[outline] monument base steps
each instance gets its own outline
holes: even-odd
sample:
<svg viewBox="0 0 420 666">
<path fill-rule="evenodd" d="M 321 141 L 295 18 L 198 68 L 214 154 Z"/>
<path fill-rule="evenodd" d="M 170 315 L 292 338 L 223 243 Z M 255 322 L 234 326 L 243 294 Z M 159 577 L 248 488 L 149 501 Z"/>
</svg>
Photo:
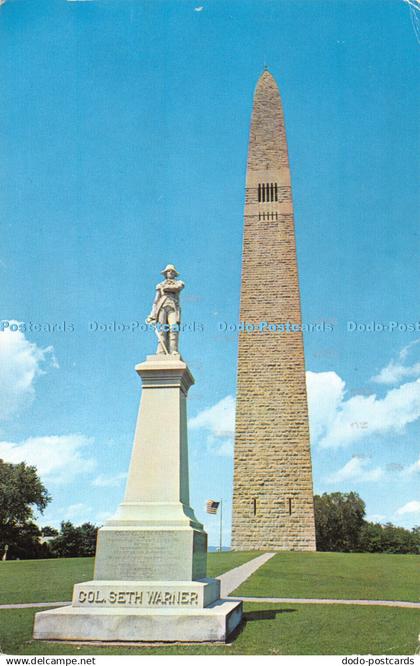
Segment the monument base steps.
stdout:
<svg viewBox="0 0 420 666">
<path fill-rule="evenodd" d="M 150 642 L 161 642 L 164 635 L 164 642 L 225 642 L 242 620 L 242 602 L 238 601 L 219 600 L 205 608 L 182 608 L 178 607 L 166 608 L 86 608 L 70 606 L 37 613 L 34 628 L 34 638 L 43 640 Z"/>
</svg>

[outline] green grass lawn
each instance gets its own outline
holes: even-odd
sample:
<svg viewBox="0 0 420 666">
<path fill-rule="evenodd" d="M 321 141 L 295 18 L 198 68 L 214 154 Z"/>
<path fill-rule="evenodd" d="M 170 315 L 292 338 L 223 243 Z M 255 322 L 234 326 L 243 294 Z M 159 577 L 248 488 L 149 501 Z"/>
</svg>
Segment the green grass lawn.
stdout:
<svg viewBox="0 0 420 666">
<path fill-rule="evenodd" d="M 208 560 L 207 573 L 208 577 L 216 577 L 229 570 L 239 566 L 252 559 L 262 554 L 257 551 L 248 551 L 246 552 L 232 552 L 210 553 L 208 555 Z"/>
<path fill-rule="evenodd" d="M 90 655 L 143 654 L 228 655 L 259 654 L 270 655 L 327 654 L 400 654 L 411 655 L 415 653 L 420 625 L 420 611 L 412 609 L 377 607 L 336 606 L 285 604 L 245 604 L 245 620 L 241 629 L 230 645 L 159 646 L 139 648 L 80 646 L 58 643 L 32 641 L 33 609 L 0 611 L 0 650 L 7 654 L 43 654 Z"/>
<path fill-rule="evenodd" d="M 416 555 L 404 555 L 356 553 L 284 552 L 276 555 L 247 580 L 235 590 L 233 594 L 243 596 L 273 597 L 362 599 L 402 600 L 420 602 L 420 557 Z"/>
<path fill-rule="evenodd" d="M 283 597 L 378 599 L 420 601 L 420 556 L 413 555 L 322 553 L 309 553 L 285 552 L 278 553 L 238 588 L 234 593 L 242 596 Z M 93 575 L 93 558 L 69 558 L 67 559 L 35 560 L 0 562 L 0 604 L 70 600 L 74 583 L 91 579 Z M 208 554 L 208 576 L 214 577 L 257 556 L 258 552 L 223 552 Z"/>
<path fill-rule="evenodd" d="M 94 558 L 68 558 L 64 559 L 32 560 L 0 562 L 0 604 L 28 603 L 48 601 L 71 601 L 73 584 L 92 579 L 93 573 Z M 222 552 L 222 553 L 208 553 L 208 577 L 214 577 L 251 559 L 258 556 L 259 552 Z"/>
<path fill-rule="evenodd" d="M 162 646 L 154 648 L 133 648 L 86 646 L 32 641 L 33 609 L 0 610 L 0 651 L 10 654 L 73 654 L 77 655 L 112 654 L 337 654 L 413 654 L 417 646 L 417 637 L 420 631 L 420 609 L 328 605 L 272 604 L 262 602 L 245 604 L 245 618 L 241 629 L 230 645 Z M 420 557 L 407 555 L 317 553 L 279 553 L 262 567 L 234 592 L 246 596 L 268 596 L 344 598 L 370 598 L 420 601 Z M 10 562 L 0 563 L 0 603 L 16 603 L 71 600 L 72 584 L 93 578 L 93 558 L 65 559 Z M 216 576 L 257 556 L 257 552 L 209 553 L 208 576 Z"/>
</svg>

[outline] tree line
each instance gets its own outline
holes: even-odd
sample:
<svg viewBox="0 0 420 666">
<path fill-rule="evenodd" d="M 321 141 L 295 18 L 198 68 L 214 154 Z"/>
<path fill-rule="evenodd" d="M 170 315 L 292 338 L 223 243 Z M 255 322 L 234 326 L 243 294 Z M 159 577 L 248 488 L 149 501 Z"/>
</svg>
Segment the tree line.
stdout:
<svg viewBox="0 0 420 666">
<path fill-rule="evenodd" d="M 35 522 L 35 512 L 42 514 L 52 498 L 38 476 L 36 468 L 23 463 L 13 464 L 0 460 L 0 559 L 33 559 L 55 557 L 74 557 L 91 556 L 95 555 L 96 537 L 98 527 L 88 522 L 76 527 L 69 521 L 63 521 L 59 530 L 49 526 L 40 528 Z M 356 552 L 409 553 L 420 554 L 420 525 L 410 530 L 388 523 L 384 525 L 367 521 L 364 500 L 355 492 L 344 493 L 337 492 L 315 495 L 314 499 L 317 551 Z"/>
<path fill-rule="evenodd" d="M 365 520 L 365 504 L 361 497 L 355 492 L 344 493 L 336 492 L 331 494 L 325 493 L 314 497 L 316 535 L 317 550 L 322 551 L 349 552 L 371 552 L 420 554 L 420 525 L 409 530 L 389 522 L 385 524 L 376 523 Z"/>
<path fill-rule="evenodd" d="M 97 527 L 88 522 L 76 527 L 69 521 L 62 522 L 59 530 L 49 526 L 41 528 L 34 522 L 36 510 L 42 514 L 52 498 L 38 476 L 36 468 L 23 463 L 15 464 L 7 463 L 0 459 L 0 559 L 34 559 L 56 557 L 70 557 L 93 556 L 95 552 Z"/>
</svg>

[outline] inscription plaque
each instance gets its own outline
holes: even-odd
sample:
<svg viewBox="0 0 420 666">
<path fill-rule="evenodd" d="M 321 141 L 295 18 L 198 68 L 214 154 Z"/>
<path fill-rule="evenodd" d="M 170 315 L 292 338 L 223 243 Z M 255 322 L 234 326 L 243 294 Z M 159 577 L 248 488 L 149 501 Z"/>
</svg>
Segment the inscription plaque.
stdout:
<svg viewBox="0 0 420 666">
<path fill-rule="evenodd" d="M 150 590 L 146 592 L 140 591 L 120 591 L 110 590 L 106 596 L 103 596 L 99 590 L 86 592 L 83 590 L 79 592 L 78 599 L 79 604 L 82 605 L 87 601 L 89 605 L 93 604 L 122 605 L 149 607 L 180 606 L 198 606 L 198 592 L 180 591 L 176 592 L 157 590 Z"/>
<path fill-rule="evenodd" d="M 98 535 L 98 542 L 95 566 L 95 578 L 99 580 L 187 580 L 204 578 L 206 574 L 206 535 L 195 530 L 190 529 L 186 530 L 126 530 L 102 529 Z"/>
<path fill-rule="evenodd" d="M 90 581 L 85 583 L 77 584 L 74 589 L 73 600 L 73 605 L 83 607 L 102 607 L 106 608 L 123 606 L 128 608 L 181 607 L 204 608 L 220 598 L 220 581 L 212 579 L 204 579 L 200 581 L 161 582 L 135 581 L 122 582 L 118 581 Z"/>
</svg>

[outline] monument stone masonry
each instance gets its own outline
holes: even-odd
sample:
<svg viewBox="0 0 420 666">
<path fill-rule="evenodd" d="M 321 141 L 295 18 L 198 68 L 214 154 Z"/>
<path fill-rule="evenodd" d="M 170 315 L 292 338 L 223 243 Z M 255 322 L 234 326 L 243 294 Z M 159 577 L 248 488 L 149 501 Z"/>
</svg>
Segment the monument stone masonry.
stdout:
<svg viewBox="0 0 420 666">
<path fill-rule="evenodd" d="M 194 381 L 191 372 L 178 351 L 178 331 L 180 320 L 179 294 L 184 286 L 173 264 L 163 269 L 164 280 L 157 285 L 155 301 L 147 321 L 154 327 L 159 340 L 157 353 L 149 356 L 135 368 L 142 381 L 142 394 L 124 500 L 115 514 L 98 532 L 94 574 L 94 580 L 74 585 L 72 605 L 37 613 L 34 625 L 34 638 L 53 640 L 100 641 L 224 641 L 240 623 L 242 616 L 242 602 L 220 599 L 220 581 L 206 578 L 207 536 L 189 503 L 187 424 L 187 394 Z"/>
<path fill-rule="evenodd" d="M 255 325 L 255 332 L 240 332 L 239 339 L 235 443 L 232 547 L 237 550 L 315 550 L 315 535 L 311 463 L 303 344 L 290 172 L 284 120 L 279 90 L 271 73 L 265 70 L 259 79 L 254 96 L 247 167 L 243 246 L 240 320 Z M 261 322 L 293 326 L 295 330 L 271 331 L 266 326 L 261 332 L 258 328 Z"/>
</svg>

